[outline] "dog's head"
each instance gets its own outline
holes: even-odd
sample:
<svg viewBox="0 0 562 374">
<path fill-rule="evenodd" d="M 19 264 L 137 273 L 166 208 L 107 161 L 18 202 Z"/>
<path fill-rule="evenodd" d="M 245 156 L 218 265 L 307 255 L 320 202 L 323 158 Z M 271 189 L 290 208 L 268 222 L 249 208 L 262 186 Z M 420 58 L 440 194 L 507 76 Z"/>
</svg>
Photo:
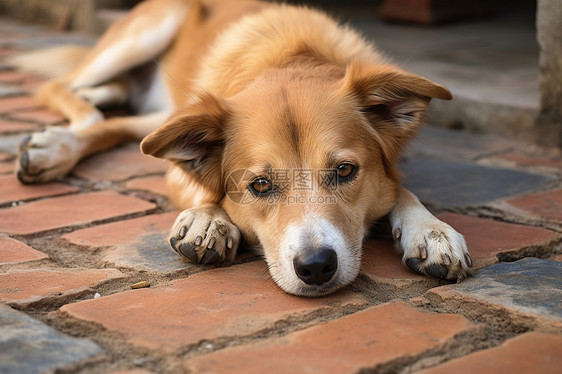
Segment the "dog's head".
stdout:
<svg viewBox="0 0 562 374">
<path fill-rule="evenodd" d="M 375 66 L 352 64 L 345 69 L 318 68 L 312 71 L 282 69 L 269 71 L 253 82 L 243 91 L 228 99 L 218 98 L 208 94 L 200 96 L 199 102 L 172 116 L 165 125 L 145 139 L 142 146 L 144 152 L 173 160 L 216 197 L 250 243 L 260 243 L 274 281 L 287 292 L 299 295 L 323 295 L 350 283 L 358 275 L 361 259 L 363 238 L 372 222 L 389 213 L 395 203 L 399 175 L 396 166 L 400 150 L 413 134 L 431 98 L 450 99 L 451 95 L 444 87 L 391 66 Z"/>
</svg>

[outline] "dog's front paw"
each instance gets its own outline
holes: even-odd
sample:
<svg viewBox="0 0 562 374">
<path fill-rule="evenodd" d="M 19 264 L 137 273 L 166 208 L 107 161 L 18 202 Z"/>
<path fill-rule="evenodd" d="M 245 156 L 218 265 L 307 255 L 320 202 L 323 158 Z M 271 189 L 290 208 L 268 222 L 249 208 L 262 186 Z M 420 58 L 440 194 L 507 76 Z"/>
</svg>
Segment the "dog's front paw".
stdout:
<svg viewBox="0 0 562 374">
<path fill-rule="evenodd" d="M 461 280 L 472 274 L 472 269 L 473 264 L 463 236 L 447 224 L 433 217 L 432 220 L 416 223 L 412 223 L 392 228 L 397 247 L 403 251 L 403 263 L 415 272 L 442 279 L 451 280 Z"/>
<path fill-rule="evenodd" d="M 33 133 L 24 138 L 21 144 L 18 158 L 16 165 L 17 177 L 23 183 L 31 183 L 46 182 L 65 175 L 73 168 L 80 158 L 80 143 L 78 137 L 66 128 L 56 127 L 51 127 L 42 132 Z"/>
<path fill-rule="evenodd" d="M 232 223 L 222 208 L 216 207 L 206 207 L 202 208 L 187 209 L 180 213 L 173 226 L 170 241 L 172 248 L 179 254 L 192 263 L 208 264 L 221 262 L 225 260 L 233 261 L 237 251 L 241 236 L 239 229 Z"/>
</svg>

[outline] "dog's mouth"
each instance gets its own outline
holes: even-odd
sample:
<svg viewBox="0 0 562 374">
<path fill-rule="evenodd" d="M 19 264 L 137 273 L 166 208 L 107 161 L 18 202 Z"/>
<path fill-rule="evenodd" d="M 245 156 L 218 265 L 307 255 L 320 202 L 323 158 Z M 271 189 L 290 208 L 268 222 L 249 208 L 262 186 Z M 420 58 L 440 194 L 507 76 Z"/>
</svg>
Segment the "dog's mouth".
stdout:
<svg viewBox="0 0 562 374">
<path fill-rule="evenodd" d="M 295 271 L 291 274 L 290 271 L 283 271 L 281 264 L 270 264 L 270 272 L 277 285 L 286 292 L 297 296 L 310 297 L 319 297 L 326 296 L 335 292 L 351 283 L 357 274 L 353 273 L 343 274 L 339 271 L 337 271 L 330 280 L 319 284 L 310 282 L 303 281 L 298 275 L 294 277 Z"/>
<path fill-rule="evenodd" d="M 344 251 L 340 248 L 334 249 L 330 247 L 310 248 L 298 251 L 288 249 L 276 260 L 266 257 L 270 273 L 276 284 L 286 292 L 297 296 L 314 297 L 326 296 L 350 284 L 356 278 L 359 271 L 361 259 L 361 245 L 348 248 Z"/>
</svg>

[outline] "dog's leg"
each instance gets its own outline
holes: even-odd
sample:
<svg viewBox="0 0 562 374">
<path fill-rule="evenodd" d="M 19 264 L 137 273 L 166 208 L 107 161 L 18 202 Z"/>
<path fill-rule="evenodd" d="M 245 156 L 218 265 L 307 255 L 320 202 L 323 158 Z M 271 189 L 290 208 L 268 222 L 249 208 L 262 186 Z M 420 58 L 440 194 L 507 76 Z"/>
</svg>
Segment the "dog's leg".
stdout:
<svg viewBox="0 0 562 374">
<path fill-rule="evenodd" d="M 441 221 L 431 214 L 410 191 L 400 187 L 397 204 L 392 211 L 390 217 L 393 235 L 397 248 L 403 251 L 403 263 L 411 269 L 419 273 L 443 279 L 454 280 L 460 280 L 471 274 L 472 260 L 467 249 L 464 237 L 449 225 Z"/>
<path fill-rule="evenodd" d="M 116 106 L 121 106 L 126 104 L 129 97 L 128 82 L 124 79 L 116 79 L 105 84 L 93 87 L 83 87 L 76 90 L 77 95 L 93 105 L 97 107 Z"/>
<path fill-rule="evenodd" d="M 20 154 L 16 164 L 19 179 L 25 183 L 44 182 L 64 175 L 84 156 L 113 147 L 124 141 L 131 139 L 139 139 L 148 134 L 165 119 L 166 115 L 157 114 L 138 117 L 105 120 L 103 115 L 95 105 L 123 102 L 128 94 L 124 84 L 116 84 L 114 80 L 125 75 L 132 68 L 157 57 L 169 46 L 183 22 L 190 6 L 189 2 L 182 0 L 144 1 L 120 21 L 116 22 L 76 68 L 65 76 L 52 80 L 40 89 L 38 96 L 40 103 L 69 119 L 71 125 L 67 128 L 52 127 L 41 133 L 35 133 L 26 138 L 20 146 Z"/>
<path fill-rule="evenodd" d="M 166 0 L 150 1 L 141 2 L 122 19 L 113 24 L 102 36 L 96 45 L 77 68 L 68 75 L 67 80 L 72 89 L 95 86 L 119 76 L 135 67 L 158 57 L 171 44 L 179 29 L 182 25 L 192 4 L 185 0 Z"/>
<path fill-rule="evenodd" d="M 205 204 L 198 207 L 185 210 L 180 213 L 173 226 L 170 241 L 171 246 L 176 252 L 191 262 L 196 263 L 209 264 L 225 261 L 223 260 L 233 261 L 236 254 L 241 239 L 241 235 L 239 230 L 232 222 L 223 208 L 215 204 Z"/>
<path fill-rule="evenodd" d="M 18 179 L 23 183 L 29 183 L 46 182 L 65 175 L 76 165 L 81 158 L 113 147 L 124 142 L 134 140 L 140 140 L 158 127 L 167 117 L 169 113 L 154 113 L 141 116 L 117 117 L 95 123 L 87 127 L 51 127 L 42 132 L 34 133 L 25 138 L 20 146 L 20 153 L 16 166 Z"/>
</svg>

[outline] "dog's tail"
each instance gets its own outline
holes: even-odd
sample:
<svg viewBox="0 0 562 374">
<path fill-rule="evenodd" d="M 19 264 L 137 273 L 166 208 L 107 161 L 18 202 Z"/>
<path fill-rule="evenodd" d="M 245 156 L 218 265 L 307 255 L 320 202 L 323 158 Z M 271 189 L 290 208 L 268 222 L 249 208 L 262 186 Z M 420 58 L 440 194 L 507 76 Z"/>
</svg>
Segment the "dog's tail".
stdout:
<svg viewBox="0 0 562 374">
<path fill-rule="evenodd" d="M 89 50 L 89 47 L 70 45 L 64 45 L 25 53 L 8 58 L 7 63 L 16 69 L 47 78 L 53 78 L 66 74 L 75 68 L 83 59 Z"/>
</svg>

